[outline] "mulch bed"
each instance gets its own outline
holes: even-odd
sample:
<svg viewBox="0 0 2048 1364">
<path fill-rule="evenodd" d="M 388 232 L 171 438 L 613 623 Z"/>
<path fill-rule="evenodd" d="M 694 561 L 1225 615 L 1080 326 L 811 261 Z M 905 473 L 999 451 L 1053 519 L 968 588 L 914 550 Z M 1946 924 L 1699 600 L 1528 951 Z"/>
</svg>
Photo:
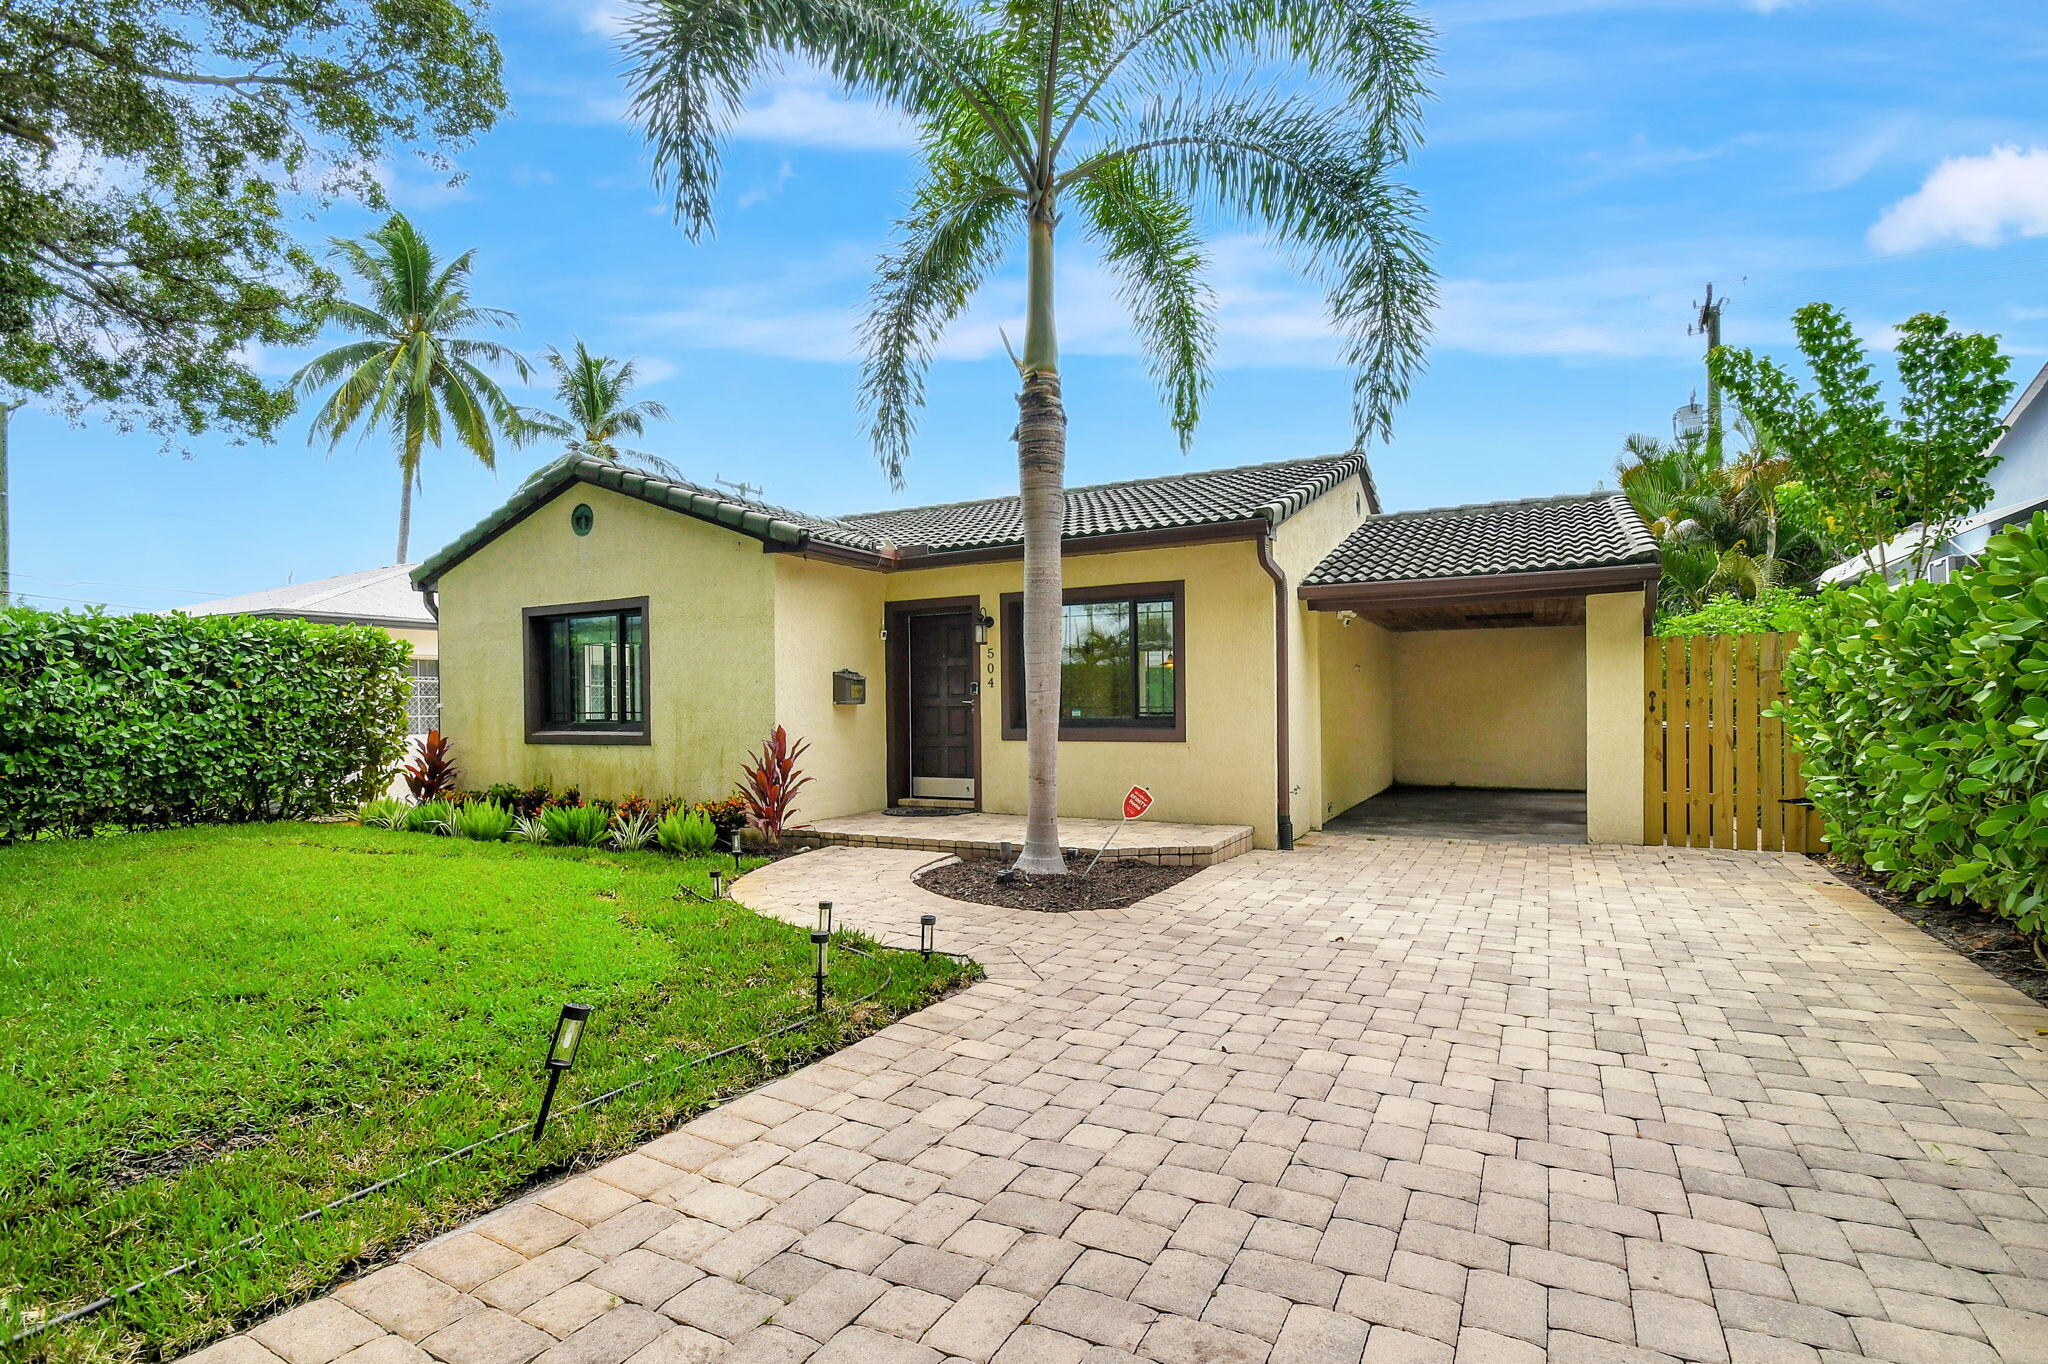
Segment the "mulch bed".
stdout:
<svg viewBox="0 0 2048 1364">
<path fill-rule="evenodd" d="M 920 872 L 914 879 L 921 887 L 948 898 L 1009 908 L 1061 912 L 1124 907 L 1174 885 L 1202 869 L 1194 866 L 1170 866 L 1134 860 L 1103 859 L 1089 875 L 1082 875 L 1092 854 L 1068 854 L 1066 858 L 1071 874 L 1057 877 L 1028 877 L 1021 874 L 1007 884 L 996 879 L 1005 866 L 999 859 L 976 859 L 945 863 Z"/>
<path fill-rule="evenodd" d="M 2048 1004 L 2048 969 L 2036 955 L 2027 937 L 1991 911 L 1970 903 L 1959 905 L 1944 901 L 1919 903 L 1907 892 L 1895 891 L 1870 878 L 1862 869 L 1837 857 L 1816 858 L 1839 879 L 2033 999 Z"/>
</svg>

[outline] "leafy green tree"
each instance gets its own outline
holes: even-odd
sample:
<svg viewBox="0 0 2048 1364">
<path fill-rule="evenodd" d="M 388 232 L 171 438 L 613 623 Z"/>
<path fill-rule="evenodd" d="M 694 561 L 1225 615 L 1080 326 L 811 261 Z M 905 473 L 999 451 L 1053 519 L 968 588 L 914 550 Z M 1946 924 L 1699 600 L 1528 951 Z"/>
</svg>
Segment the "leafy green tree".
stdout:
<svg viewBox="0 0 2048 1364">
<path fill-rule="evenodd" d="M 523 429 L 519 413 L 483 365 L 509 364 L 524 378 L 531 370 L 522 356 L 498 342 L 462 334 L 478 326 L 506 327 L 517 322 L 512 313 L 473 305 L 467 284 L 475 253 L 469 251 L 440 267 L 427 243 L 403 214 L 393 214 L 385 225 L 361 240 L 335 240 L 333 254 L 358 277 L 365 293 L 361 302 L 334 298 L 322 306 L 322 319 L 365 339 L 345 343 L 305 364 L 293 378 L 293 387 L 306 392 L 334 386 L 312 421 L 308 442 L 325 437 L 332 449 L 353 429 L 360 437 L 380 427 L 394 442 L 402 483 L 396 562 L 407 560 L 412 500 L 426 446 L 439 447 L 448 431 L 487 468 L 495 468 L 497 435 L 515 436 Z"/>
<path fill-rule="evenodd" d="M 670 462 L 648 452 L 620 447 L 614 442 L 621 435 L 642 436 L 648 420 L 668 420 L 670 413 L 657 400 L 626 401 L 637 380 L 637 362 L 592 354 L 579 339 L 569 355 L 551 346 L 541 356 L 555 376 L 554 390 L 559 412 L 524 406 L 517 410 L 522 424 L 515 437 L 522 445 L 542 440 L 560 441 L 567 453 L 599 461 L 642 468 L 665 477 L 681 476 Z"/>
<path fill-rule="evenodd" d="M 1888 413 L 1881 387 L 1847 317 L 1832 305 L 1814 302 L 1792 315 L 1797 342 L 1815 382 L 1809 391 L 1774 361 L 1743 348 L 1719 347 L 1708 356 L 1710 370 L 1769 439 L 1782 449 L 1791 476 L 1809 489 L 1838 539 L 1852 554 L 1869 554 L 1882 574 L 1886 543 L 1915 523 L 1919 528 L 1906 570 L 1918 577 L 1949 526 L 1985 505 L 1991 496 L 1989 447 L 2002 429 L 1999 416 L 2014 385 L 2004 377 L 2010 362 L 1991 335 L 1955 332 L 1942 314 L 1919 314 L 1900 324 L 1895 368 L 1903 395 L 1897 418 Z"/>
<path fill-rule="evenodd" d="M 292 408 L 290 392 L 266 384 L 249 362 L 256 348 L 302 344 L 314 334 L 311 315 L 298 305 L 331 283 L 284 228 L 282 199 L 290 193 L 358 198 L 378 206 L 385 158 L 398 146 L 456 147 L 490 125 L 504 102 L 496 44 L 478 23 L 481 6 L 458 0 L 37 0 L 0 4 L 0 381 L 75 419 L 99 407 L 126 429 L 145 424 L 168 441 L 209 427 L 261 438 Z"/>
<path fill-rule="evenodd" d="M 873 443 L 891 478 L 900 481 L 935 346 L 990 274 L 1020 242 L 1027 262 L 1017 440 L 1023 525 L 1027 828 L 1022 870 L 1061 873 L 1056 823 L 1065 414 L 1054 303 L 1055 247 L 1063 223 L 1088 233 L 1114 277 L 1185 449 L 1210 380 L 1214 301 L 1196 209 L 1204 206 L 1263 229 L 1323 289 L 1355 378 L 1355 415 L 1361 436 L 1384 433 L 1420 359 L 1433 291 L 1415 197 L 1393 177 L 1414 143 L 1432 60 L 1430 31 L 1403 0 L 708 0 L 689 5 L 643 0 L 626 21 L 632 99 L 686 229 L 695 237 L 710 225 L 722 137 L 759 71 L 785 54 L 815 63 L 853 91 L 903 111 L 923 137 L 922 177 L 874 284 L 863 386 Z"/>
</svg>

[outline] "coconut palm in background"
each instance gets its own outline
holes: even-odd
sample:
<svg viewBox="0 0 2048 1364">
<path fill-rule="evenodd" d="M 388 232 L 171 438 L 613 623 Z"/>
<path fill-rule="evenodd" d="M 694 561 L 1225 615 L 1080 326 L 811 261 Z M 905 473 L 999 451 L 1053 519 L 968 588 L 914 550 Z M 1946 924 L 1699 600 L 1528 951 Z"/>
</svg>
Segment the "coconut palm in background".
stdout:
<svg viewBox="0 0 2048 1364">
<path fill-rule="evenodd" d="M 395 444 L 402 485 L 396 562 L 407 561 L 412 500 L 426 446 L 439 447 L 448 432 L 487 468 L 495 468 L 497 436 L 517 433 L 522 419 L 484 365 L 510 365 L 524 378 L 531 370 L 522 356 L 500 343 L 466 334 L 480 327 L 504 328 L 517 322 L 512 313 L 474 306 L 468 288 L 473 251 L 438 267 L 432 250 L 405 216 L 395 212 L 384 225 L 360 240 L 334 240 L 333 256 L 357 276 L 364 294 L 360 300 L 336 299 L 324 304 L 322 320 L 360 337 L 306 363 L 292 379 L 301 393 L 334 387 L 314 417 L 308 442 L 325 437 L 332 449 L 353 429 L 360 437 L 381 428 Z"/>
<path fill-rule="evenodd" d="M 922 176 L 872 289 L 862 393 L 877 454 L 899 485 L 929 365 L 941 336 L 1011 249 L 1024 245 L 1026 297 L 1016 429 L 1023 524 L 1027 827 L 1021 870 L 1061 873 L 1056 821 L 1065 416 L 1054 305 L 1055 243 L 1063 222 L 1086 231 L 1115 279 L 1185 450 L 1209 384 L 1214 332 L 1198 206 L 1256 226 L 1324 289 L 1345 360 L 1355 369 L 1355 420 L 1361 438 L 1383 433 L 1419 362 L 1433 293 L 1415 197 L 1392 177 L 1414 144 L 1431 61 L 1430 33 L 1403 0 L 642 0 L 625 21 L 634 114 L 645 127 L 680 221 L 694 238 L 710 224 L 721 146 L 757 77 L 786 55 L 814 63 L 850 90 L 903 112 L 923 138 Z"/>
<path fill-rule="evenodd" d="M 662 404 L 654 400 L 626 401 L 626 397 L 637 381 L 637 362 L 592 354 L 579 339 L 568 355 L 551 346 L 541 356 L 556 378 L 554 390 L 559 412 L 523 406 L 517 410 L 522 424 L 515 436 L 522 445 L 540 440 L 560 441 L 566 453 L 603 462 L 640 468 L 668 478 L 681 477 L 674 465 L 652 453 L 616 446 L 616 437 L 643 435 L 648 420 L 667 420 L 670 414 Z"/>
</svg>

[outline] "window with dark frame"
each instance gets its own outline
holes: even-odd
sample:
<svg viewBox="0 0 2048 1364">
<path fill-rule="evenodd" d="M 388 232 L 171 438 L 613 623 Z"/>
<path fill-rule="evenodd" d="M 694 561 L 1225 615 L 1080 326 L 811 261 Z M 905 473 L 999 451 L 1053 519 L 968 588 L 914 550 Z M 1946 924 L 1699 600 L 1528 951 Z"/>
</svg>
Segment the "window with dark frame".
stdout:
<svg viewBox="0 0 2048 1364">
<path fill-rule="evenodd" d="M 624 608 L 533 616 L 532 620 L 539 704 L 537 718 L 543 730 L 633 733 L 644 731 L 645 612 L 640 606 Z"/>
<path fill-rule="evenodd" d="M 1176 731 L 1179 725 L 1178 593 L 1165 587 L 1110 595 L 1098 589 L 1079 589 L 1062 605 L 1061 730 L 1079 735 L 1092 731 Z M 1006 601 L 1005 640 L 1010 665 L 1009 728 L 1017 732 L 1024 727 L 1020 601 Z"/>
</svg>

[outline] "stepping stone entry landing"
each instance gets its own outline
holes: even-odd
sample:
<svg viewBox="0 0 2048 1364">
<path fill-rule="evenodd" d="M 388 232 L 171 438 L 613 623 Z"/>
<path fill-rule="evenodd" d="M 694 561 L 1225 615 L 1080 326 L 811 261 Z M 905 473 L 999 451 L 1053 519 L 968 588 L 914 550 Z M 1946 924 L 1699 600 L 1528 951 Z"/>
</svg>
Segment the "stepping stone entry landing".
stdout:
<svg viewBox="0 0 2048 1364">
<path fill-rule="evenodd" d="M 910 944 L 920 912 L 940 915 L 940 946 L 983 959 L 990 979 L 596 1169 L 542 1191 L 192 1358 L 211 1364 L 695 1364 L 724 1361 L 1250 1364 L 1605 1364 L 1811 1364 L 2042 1361 L 2048 1349 L 2048 1013 L 1794 855 L 1319 835 L 1295 853 L 1249 852 L 1125 910 L 1049 916 L 944 901 L 909 882 L 930 852 L 832 846 L 761 868 L 736 888 L 752 907 L 806 924 L 829 898 L 843 922 Z"/>
</svg>

